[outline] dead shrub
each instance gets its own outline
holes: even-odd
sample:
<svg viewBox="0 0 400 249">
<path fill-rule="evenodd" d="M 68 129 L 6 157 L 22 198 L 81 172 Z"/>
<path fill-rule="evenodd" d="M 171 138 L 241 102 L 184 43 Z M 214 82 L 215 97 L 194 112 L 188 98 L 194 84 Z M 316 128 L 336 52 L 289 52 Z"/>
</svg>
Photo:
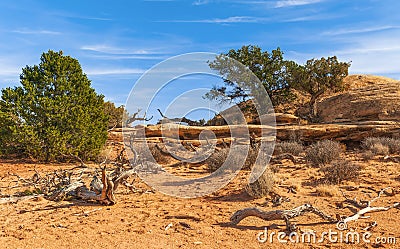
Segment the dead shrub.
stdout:
<svg viewBox="0 0 400 249">
<path fill-rule="evenodd" d="M 230 148 L 223 148 L 220 150 L 216 151 L 208 157 L 205 161 L 209 168 L 211 172 L 213 172 L 220 168 L 226 160 L 229 153 Z M 242 168 L 248 170 L 252 168 L 255 163 L 258 156 L 259 150 L 259 144 L 254 147 L 250 146 L 247 155 L 246 159 Z M 234 157 L 238 157 L 231 160 L 236 161 L 237 161 L 244 156 L 245 150 L 238 153 L 232 153 L 231 156 Z"/>
<path fill-rule="evenodd" d="M 374 154 L 374 153 L 368 150 L 369 151 L 364 151 L 366 152 L 362 153 L 362 158 L 366 161 L 373 159 L 375 155 Z"/>
<path fill-rule="evenodd" d="M 223 164 L 226 160 L 228 156 L 229 152 L 229 148 L 222 148 L 221 150 L 217 150 L 212 153 L 205 161 L 206 165 L 207 164 L 210 171 L 211 172 L 213 172 L 219 169 Z"/>
<path fill-rule="evenodd" d="M 158 146 L 162 146 L 164 145 L 160 145 L 149 143 L 147 145 L 150 152 L 155 161 L 160 164 L 166 164 L 170 162 L 170 155 L 163 152 L 162 151 Z"/>
<path fill-rule="evenodd" d="M 387 137 L 366 137 L 362 142 L 362 147 L 367 150 L 371 151 L 375 155 L 384 155 L 400 153 L 400 139 L 391 138 Z"/>
<path fill-rule="evenodd" d="M 291 154 L 295 156 L 299 156 L 303 151 L 304 153 L 304 149 L 303 145 L 298 142 L 292 141 L 288 142 L 281 142 L 276 144 L 275 146 L 275 150 L 274 154 L 278 155 L 287 153 Z"/>
<path fill-rule="evenodd" d="M 255 198 L 261 198 L 268 195 L 273 189 L 275 180 L 274 179 L 274 174 L 270 169 L 266 169 L 262 175 L 254 182 L 249 184 L 245 187 L 246 192 L 251 196 Z"/>
<path fill-rule="evenodd" d="M 327 183 L 336 184 L 340 184 L 342 181 L 347 180 L 352 180 L 357 179 L 360 174 L 361 168 L 360 166 L 348 160 L 337 160 L 332 163 L 332 164 L 324 166 L 320 170 L 324 175 L 324 177 Z"/>
<path fill-rule="evenodd" d="M 390 152 L 389 147 L 385 145 L 378 143 L 376 143 L 371 146 L 369 151 L 375 156 L 376 155 L 388 155 Z"/>
<path fill-rule="evenodd" d="M 316 166 L 326 165 L 339 158 L 340 154 L 342 151 L 342 147 L 340 143 L 335 141 L 327 140 L 322 140 L 324 141 L 319 141 L 316 143 L 310 146 L 306 151 L 306 160 Z"/>
</svg>

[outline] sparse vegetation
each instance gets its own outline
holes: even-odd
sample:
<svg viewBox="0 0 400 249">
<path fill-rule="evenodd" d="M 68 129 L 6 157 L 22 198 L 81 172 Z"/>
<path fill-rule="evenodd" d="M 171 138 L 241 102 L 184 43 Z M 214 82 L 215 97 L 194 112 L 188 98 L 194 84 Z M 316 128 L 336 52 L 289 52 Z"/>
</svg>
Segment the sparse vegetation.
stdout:
<svg viewBox="0 0 400 249">
<path fill-rule="evenodd" d="M 357 179 L 359 175 L 361 170 L 360 166 L 348 160 L 346 160 L 340 159 L 342 160 L 337 160 L 332 163 L 332 164 L 324 166 L 320 169 L 323 173 L 325 179 L 327 183 L 336 184 L 338 184 L 345 180 L 352 180 Z"/>
<path fill-rule="evenodd" d="M 148 144 L 148 148 L 149 148 L 151 154 L 157 163 L 161 164 L 165 164 L 169 162 L 169 158 L 170 156 L 163 153 L 157 146 L 161 146 L 160 145 L 152 144 Z"/>
<path fill-rule="evenodd" d="M 274 185 L 275 181 L 273 172 L 267 168 L 261 176 L 254 182 L 247 185 L 245 189 L 247 193 L 251 196 L 255 198 L 260 198 L 265 196 L 272 192 Z"/>
<path fill-rule="evenodd" d="M 299 156 L 300 154 L 304 152 L 304 146 L 298 142 L 292 141 L 283 141 L 285 142 L 280 142 L 275 145 L 275 150 L 274 154 L 280 155 L 281 154 L 287 153 L 291 154 L 295 156 Z"/>
<path fill-rule="evenodd" d="M 211 172 L 213 172 L 219 169 L 223 164 L 226 160 L 227 157 L 229 153 L 229 148 L 222 148 L 221 150 L 217 150 L 208 157 L 205 162 L 207 164 L 210 171 Z"/>
<path fill-rule="evenodd" d="M 323 184 L 316 187 L 315 192 L 318 196 L 323 197 L 331 197 L 338 196 L 339 192 L 337 188 L 336 187 L 331 185 L 327 185 Z"/>
<path fill-rule="evenodd" d="M 368 151 L 369 151 L 374 155 L 382 155 L 395 154 L 399 153 L 400 155 L 400 139 L 391 138 L 387 137 L 367 137 L 369 138 L 365 138 L 362 142 L 362 147 Z"/>
<path fill-rule="evenodd" d="M 208 165 L 210 172 L 213 172 L 220 168 L 226 160 L 227 157 L 229 153 L 230 148 L 223 148 L 215 151 L 211 156 L 206 159 L 205 163 Z M 253 148 L 251 145 L 249 148 L 246 159 L 242 168 L 243 169 L 248 170 L 252 168 L 256 161 L 258 156 L 259 150 L 259 146 L 258 144 Z M 241 156 L 241 154 L 232 154 L 232 156 Z"/>
<path fill-rule="evenodd" d="M 335 141 L 327 140 L 323 140 L 311 145 L 306 151 L 306 160 L 311 163 L 315 166 L 319 166 L 326 165 L 339 158 L 340 155 L 342 151 L 342 147 L 340 143 Z"/>
</svg>

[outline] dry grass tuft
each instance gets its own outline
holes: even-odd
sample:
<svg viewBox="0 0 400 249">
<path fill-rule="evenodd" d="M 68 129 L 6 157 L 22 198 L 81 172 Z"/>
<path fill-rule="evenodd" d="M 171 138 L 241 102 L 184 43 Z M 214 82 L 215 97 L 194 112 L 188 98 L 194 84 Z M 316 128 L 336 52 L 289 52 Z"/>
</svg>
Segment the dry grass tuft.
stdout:
<svg viewBox="0 0 400 249">
<path fill-rule="evenodd" d="M 330 185 L 320 185 L 316 187 L 315 191 L 318 196 L 323 197 L 332 197 L 339 196 L 340 193 L 337 187 Z"/>
<path fill-rule="evenodd" d="M 266 169 L 259 179 L 258 179 L 253 183 L 248 184 L 245 188 L 246 192 L 251 196 L 255 198 L 261 198 L 268 195 L 273 189 L 275 181 L 273 172 L 271 171 L 272 170 Z"/>
</svg>

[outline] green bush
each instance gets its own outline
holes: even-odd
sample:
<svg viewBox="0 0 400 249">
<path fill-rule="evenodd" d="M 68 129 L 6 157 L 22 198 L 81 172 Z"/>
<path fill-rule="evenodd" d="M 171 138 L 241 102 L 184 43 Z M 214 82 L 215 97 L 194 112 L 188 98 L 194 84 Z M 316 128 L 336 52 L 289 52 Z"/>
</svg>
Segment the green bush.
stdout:
<svg viewBox="0 0 400 249">
<path fill-rule="evenodd" d="M 6 117 L 12 117 L 12 122 L 2 129 L 9 129 L 10 137 L 7 141 L 2 141 L 1 147 L 18 147 L 26 154 L 38 159 L 47 161 L 56 160 L 71 154 L 78 156 L 85 160 L 94 158 L 99 153 L 107 138 L 107 131 L 108 117 L 104 111 L 104 96 L 96 94 L 95 90 L 91 87 L 91 82 L 83 72 L 78 60 L 65 55 L 61 52 L 50 51 L 42 54 L 40 64 L 23 68 L 20 77 L 21 86 L 3 89 L 0 104 L 1 110 L 6 113 Z"/>
</svg>

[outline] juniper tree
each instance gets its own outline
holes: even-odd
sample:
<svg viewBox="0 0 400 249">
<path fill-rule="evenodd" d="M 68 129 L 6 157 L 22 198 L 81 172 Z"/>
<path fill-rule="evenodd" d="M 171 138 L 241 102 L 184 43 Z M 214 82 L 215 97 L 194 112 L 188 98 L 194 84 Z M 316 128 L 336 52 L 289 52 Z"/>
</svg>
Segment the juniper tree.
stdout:
<svg viewBox="0 0 400 249">
<path fill-rule="evenodd" d="M 108 116 L 104 111 L 104 96 L 98 95 L 91 86 L 91 82 L 83 72 L 80 64 L 77 59 L 63 55 L 63 51 L 55 52 L 51 50 L 41 56 L 39 65 L 23 67 L 20 77 L 21 86 L 2 89 L 1 103 L 2 111 L 13 120 L 14 124 L 9 126 L 13 140 L 13 146 L 18 145 L 26 153 L 37 159 L 48 161 L 61 158 L 65 155 L 73 154 L 85 159 L 90 159 L 97 155 L 107 139 L 107 132 Z"/>
</svg>

